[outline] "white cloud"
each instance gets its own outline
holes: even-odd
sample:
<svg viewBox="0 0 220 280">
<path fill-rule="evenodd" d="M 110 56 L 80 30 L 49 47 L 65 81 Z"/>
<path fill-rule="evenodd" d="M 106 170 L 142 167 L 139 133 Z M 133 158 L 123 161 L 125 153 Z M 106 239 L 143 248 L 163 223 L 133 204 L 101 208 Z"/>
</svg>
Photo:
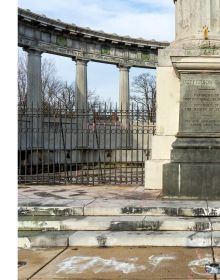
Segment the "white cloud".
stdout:
<svg viewBox="0 0 220 280">
<path fill-rule="evenodd" d="M 172 40 L 174 37 L 174 15 L 173 10 L 169 11 L 162 11 L 156 7 L 165 8 L 163 7 L 170 8 L 174 6 L 171 0 L 139 0 L 119 1 L 113 0 L 109 1 L 93 0 L 67 0 L 63 1 L 57 0 L 37 0 L 39 1 L 31 0 L 19 0 L 19 5 L 22 7 L 29 8 L 36 12 L 45 14 L 49 17 L 58 18 L 69 23 L 76 23 L 77 25 L 86 26 L 98 30 L 102 30 L 106 32 L 117 33 L 121 35 L 128 35 L 136 37 L 143 37 L 147 39 L 168 40 Z M 141 11 L 137 8 L 141 6 Z M 142 7 L 143 4 L 147 5 Z"/>
<path fill-rule="evenodd" d="M 174 39 L 174 19 L 172 15 L 161 15 L 153 13 L 149 14 L 145 13 L 141 14 L 137 14 L 123 13 L 125 14 L 115 16 L 114 18 L 109 18 L 102 22 L 102 28 L 107 32 L 115 32 L 121 35 L 127 35 L 135 37 L 142 37 L 149 40 L 153 39 L 160 40 L 165 40 L 170 41 Z M 96 26 L 91 26 L 94 28 Z"/>
<path fill-rule="evenodd" d="M 138 3 L 147 4 L 156 5 L 162 8 L 166 7 L 167 8 L 173 8 L 174 5 L 173 0 L 134 0 L 138 5 Z"/>
</svg>

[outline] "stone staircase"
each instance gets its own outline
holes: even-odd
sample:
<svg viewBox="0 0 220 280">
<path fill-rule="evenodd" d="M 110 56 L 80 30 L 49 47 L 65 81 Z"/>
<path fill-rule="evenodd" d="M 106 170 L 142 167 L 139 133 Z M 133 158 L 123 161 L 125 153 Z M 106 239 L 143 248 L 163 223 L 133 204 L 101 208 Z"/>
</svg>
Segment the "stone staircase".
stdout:
<svg viewBox="0 0 220 280">
<path fill-rule="evenodd" d="M 45 204 L 38 206 L 34 205 L 30 206 L 20 205 L 18 210 L 19 246 L 25 248 L 38 247 L 77 246 L 100 247 L 123 246 L 172 246 L 195 247 L 210 247 L 208 246 L 220 247 L 220 203 L 216 201 L 190 201 L 148 200 L 143 201 L 115 200 L 114 201 L 101 199 L 93 203 L 83 204 L 83 206 L 78 206 L 69 204 L 60 206 L 53 206 Z"/>
</svg>

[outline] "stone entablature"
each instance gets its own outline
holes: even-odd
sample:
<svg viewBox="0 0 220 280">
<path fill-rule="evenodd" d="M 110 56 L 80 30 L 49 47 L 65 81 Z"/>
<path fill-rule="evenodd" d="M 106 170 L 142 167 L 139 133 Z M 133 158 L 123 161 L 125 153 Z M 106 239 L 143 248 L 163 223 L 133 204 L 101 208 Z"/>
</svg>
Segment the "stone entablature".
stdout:
<svg viewBox="0 0 220 280">
<path fill-rule="evenodd" d="M 127 36 L 120 36 L 116 34 L 109 34 L 99 31 L 95 31 L 88 28 L 84 28 L 62 22 L 58 20 L 54 20 L 46 17 L 46 16 L 37 14 L 30 11 L 18 8 L 18 46 L 25 48 L 32 48 L 40 50 L 40 51 L 63 56 L 70 57 L 74 59 L 87 59 L 85 60 L 120 65 L 125 65 L 129 67 L 156 68 L 157 64 L 158 50 L 169 46 L 169 42 L 158 42 L 153 40 L 149 41 L 142 39 L 143 38 L 138 39 Z"/>
</svg>

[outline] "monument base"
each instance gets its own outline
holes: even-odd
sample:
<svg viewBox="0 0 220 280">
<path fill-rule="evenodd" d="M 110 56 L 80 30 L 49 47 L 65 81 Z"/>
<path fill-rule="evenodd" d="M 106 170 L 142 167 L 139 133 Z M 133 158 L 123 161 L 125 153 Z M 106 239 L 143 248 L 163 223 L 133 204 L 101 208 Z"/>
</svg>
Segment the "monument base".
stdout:
<svg viewBox="0 0 220 280">
<path fill-rule="evenodd" d="M 183 56 L 181 57 L 171 57 L 176 72 L 180 79 L 180 99 L 179 122 L 179 130 L 176 136 L 176 140 L 172 145 L 173 149 L 171 152 L 171 163 L 163 165 L 163 195 L 171 197 L 177 197 L 205 199 L 220 199 L 220 94 L 219 90 L 220 86 L 220 57 L 199 56 L 195 57 Z"/>
<path fill-rule="evenodd" d="M 170 163 L 163 166 L 163 194 L 166 196 L 172 196 L 176 197 L 180 196 L 203 199 L 220 199 L 220 163 Z"/>
</svg>

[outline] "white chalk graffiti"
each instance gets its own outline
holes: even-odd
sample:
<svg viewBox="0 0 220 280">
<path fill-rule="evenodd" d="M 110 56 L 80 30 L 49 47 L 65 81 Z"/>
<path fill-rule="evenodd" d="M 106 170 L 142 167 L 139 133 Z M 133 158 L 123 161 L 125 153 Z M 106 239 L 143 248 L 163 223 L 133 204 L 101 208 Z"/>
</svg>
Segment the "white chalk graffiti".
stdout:
<svg viewBox="0 0 220 280">
<path fill-rule="evenodd" d="M 172 255 L 163 254 L 159 255 L 156 255 L 158 256 L 153 255 L 148 258 L 150 265 L 154 266 L 153 267 L 153 271 L 152 269 L 153 272 L 157 267 L 157 266 L 161 264 L 161 262 L 166 261 L 171 261 L 176 259 L 175 255 Z"/>
<path fill-rule="evenodd" d="M 211 254 L 206 254 L 204 258 L 200 258 L 192 261 L 190 262 L 189 262 L 188 266 L 193 273 L 201 276 L 205 276 L 209 275 L 205 272 L 205 265 L 212 262 L 212 258 Z"/>
<path fill-rule="evenodd" d="M 117 260 L 113 258 L 109 259 L 104 259 L 100 257 L 96 256 L 89 257 L 85 256 L 74 256 L 64 260 L 56 266 L 58 266 L 57 274 L 58 273 L 63 272 L 67 274 L 77 274 L 85 272 L 87 270 L 91 270 L 95 273 L 106 272 L 118 271 L 127 274 L 129 273 L 142 271 L 146 269 L 146 267 L 142 265 L 135 264 L 135 262 L 139 259 L 135 258 L 132 261 L 130 258 L 130 262 L 126 262 L 118 261 Z"/>
<path fill-rule="evenodd" d="M 139 259 L 138 257 L 132 257 L 128 258 L 124 261 L 121 261 L 114 258 L 106 259 L 102 258 L 98 256 L 75 256 L 64 259 L 63 261 L 57 264 L 57 269 L 56 273 L 75 274 L 79 274 L 88 271 L 95 273 L 112 272 L 120 272 L 125 274 L 134 273 L 140 272 L 146 270 L 153 272 L 157 269 L 167 266 L 174 263 L 173 261 L 178 258 L 173 254 L 161 254 L 159 255 L 153 255 L 148 258 L 146 263 L 143 265 L 137 263 Z M 188 267 L 192 274 L 188 275 L 188 279 L 192 279 L 194 274 L 201 276 L 205 276 L 210 275 L 205 272 L 205 265 L 212 262 L 212 258 L 211 254 L 207 254 L 202 256 L 197 253 L 197 258 L 193 260 L 188 263 Z M 219 259 L 216 255 L 216 261 L 219 262 Z"/>
</svg>

